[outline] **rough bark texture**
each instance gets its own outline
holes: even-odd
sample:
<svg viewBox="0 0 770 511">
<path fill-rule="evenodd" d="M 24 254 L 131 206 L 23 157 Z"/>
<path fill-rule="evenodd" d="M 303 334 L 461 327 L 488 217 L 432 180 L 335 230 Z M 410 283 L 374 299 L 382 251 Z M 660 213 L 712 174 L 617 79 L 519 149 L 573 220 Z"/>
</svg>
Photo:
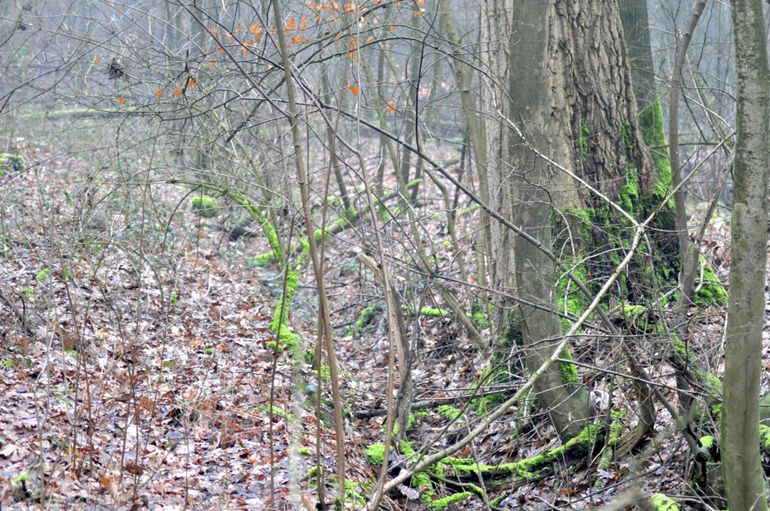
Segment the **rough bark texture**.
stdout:
<svg viewBox="0 0 770 511">
<path fill-rule="evenodd" d="M 638 122 L 635 98 L 633 92 L 617 1 L 584 0 L 575 2 L 557 0 L 553 2 L 552 29 L 548 46 L 550 50 L 549 73 L 551 97 L 551 131 L 560 134 L 549 138 L 562 141 L 563 147 L 552 147 L 554 156 L 637 218 L 643 216 L 645 199 L 653 195 L 658 179 L 658 174 L 646 149 Z M 582 251 L 574 256 L 587 256 L 589 249 L 595 256 L 586 260 L 585 269 L 589 278 L 602 280 L 610 274 L 623 256 L 623 249 L 627 246 L 632 226 L 592 193 L 585 189 L 579 189 L 570 179 L 563 183 L 564 192 L 556 195 L 558 208 L 582 208 L 588 221 L 582 220 L 583 231 L 590 232 L 575 244 Z M 640 262 L 629 267 L 629 277 L 622 281 L 622 299 L 643 302 L 649 292 L 645 287 L 644 264 Z"/>
<path fill-rule="evenodd" d="M 769 154 L 768 133 L 770 114 L 768 101 L 770 81 L 761 0 L 732 0 L 737 74 L 737 139 L 734 175 L 734 204 L 732 220 L 732 264 L 730 274 L 730 292 L 725 344 L 726 348 L 722 429 L 722 448 L 723 470 L 729 507 L 735 510 L 767 510 L 767 490 L 760 461 L 758 424 L 762 345 L 762 332 L 764 321 L 764 294 L 767 257 L 767 197 Z"/>
<path fill-rule="evenodd" d="M 631 72 L 633 87 L 637 103 L 637 109 L 641 111 L 651 106 L 658 98 L 656 90 L 650 38 L 648 12 L 646 0 L 618 0 L 622 24 L 627 44 L 627 53 Z"/>
<path fill-rule="evenodd" d="M 511 118 L 522 128 L 525 140 L 515 140 L 511 147 L 512 162 L 516 164 L 515 177 L 516 201 L 513 208 L 516 221 L 548 247 L 564 240 L 562 235 L 554 236 L 554 220 L 560 213 L 583 212 L 574 215 L 582 225 L 585 241 L 575 240 L 555 248 L 565 256 L 580 259 L 591 253 L 601 255 L 582 260 L 586 274 L 601 281 L 615 269 L 629 241 L 631 224 L 620 220 L 609 206 L 565 174 L 554 169 L 532 151 L 533 147 L 577 174 L 638 218 L 643 213 L 645 200 L 655 195 L 659 177 L 654 162 L 646 150 L 639 124 L 617 0 L 539 0 L 518 3 L 514 10 L 511 69 L 515 82 L 511 92 L 514 107 Z M 560 374 L 549 374 L 541 380 L 538 390 L 544 404 L 552 403 L 552 418 L 562 434 L 575 432 L 591 414 L 591 406 L 578 382 L 570 380 L 563 365 Z M 516 277 L 519 293 L 523 298 L 553 306 L 557 299 L 554 284 L 559 279 L 552 264 L 529 243 L 517 240 L 515 256 Z M 559 336 L 561 327 L 557 319 L 543 311 L 520 307 L 522 337 L 525 345 L 538 347 L 530 350 L 529 367 L 538 366 L 550 348 L 548 340 Z M 637 264 L 623 284 L 629 299 L 647 296 L 643 276 L 633 274 L 644 270 L 644 264 Z M 563 247 L 578 247 L 572 254 Z"/>
<path fill-rule="evenodd" d="M 510 62 L 510 46 L 512 26 L 513 0 L 482 0 L 481 5 L 481 64 L 487 74 L 482 77 L 481 97 L 482 109 L 486 114 L 486 138 L 488 147 L 487 164 L 488 185 L 491 204 L 506 217 L 511 218 L 512 195 L 510 145 L 510 127 L 507 121 L 510 116 L 510 108 L 508 94 L 511 79 L 516 80 L 508 73 Z M 513 234 L 498 223 L 491 223 L 491 252 L 494 263 L 490 269 L 491 281 L 495 289 L 508 293 L 513 294 L 515 286 L 515 271 L 513 263 Z M 503 316 L 509 304 L 498 301 L 499 309 Z M 503 317 L 497 317 L 498 323 Z"/>
</svg>

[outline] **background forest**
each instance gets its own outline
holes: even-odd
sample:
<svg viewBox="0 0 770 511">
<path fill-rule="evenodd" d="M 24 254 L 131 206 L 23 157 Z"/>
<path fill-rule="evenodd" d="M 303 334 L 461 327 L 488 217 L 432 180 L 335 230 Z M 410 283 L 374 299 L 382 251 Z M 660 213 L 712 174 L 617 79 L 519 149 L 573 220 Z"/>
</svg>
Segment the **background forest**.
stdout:
<svg viewBox="0 0 770 511">
<path fill-rule="evenodd" d="M 760 0 L 402 0 L 326 1 L 263 0 L 1 0 L 0 13 L 0 509 L 479 509 L 767 509 L 765 472 L 770 470 L 770 409 L 765 302 L 770 97 L 765 28 L 770 16 Z"/>
</svg>

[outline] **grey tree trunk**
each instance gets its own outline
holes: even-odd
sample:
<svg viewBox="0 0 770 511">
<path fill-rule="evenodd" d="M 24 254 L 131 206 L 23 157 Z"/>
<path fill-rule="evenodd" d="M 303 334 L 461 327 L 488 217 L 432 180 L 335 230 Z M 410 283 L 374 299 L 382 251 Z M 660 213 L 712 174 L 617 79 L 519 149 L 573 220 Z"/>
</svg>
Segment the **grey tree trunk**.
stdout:
<svg viewBox="0 0 770 511">
<path fill-rule="evenodd" d="M 737 92 L 737 140 L 734 173 L 734 201 L 731 238 L 733 255 L 730 276 L 730 292 L 725 340 L 726 348 L 723 413 L 721 430 L 723 471 L 729 507 L 735 510 L 767 510 L 767 489 L 760 460 L 758 422 L 765 298 L 764 294 L 767 259 L 767 196 L 769 156 L 768 129 L 770 125 L 770 83 L 761 0 L 732 0 L 734 34 L 736 50 Z"/>
<path fill-rule="evenodd" d="M 639 112 L 645 109 L 658 100 L 655 84 L 655 79 L 650 38 L 648 9 L 646 0 L 618 0 L 625 38 L 634 91 Z"/>
<path fill-rule="evenodd" d="M 553 235 L 551 216 L 554 206 L 551 201 L 550 191 L 556 191 L 559 177 L 532 149 L 553 154 L 553 148 L 546 145 L 551 99 L 543 91 L 552 89 L 543 86 L 549 79 L 548 40 L 552 36 L 553 2 L 548 0 L 515 3 L 513 15 L 515 38 L 512 42 L 510 71 L 517 81 L 510 89 L 513 119 L 519 126 L 527 126 L 526 139 L 514 137 L 511 147 L 512 159 L 516 164 L 513 178 L 515 190 L 514 221 L 547 248 L 553 248 Z M 592 406 L 584 389 L 577 381 L 568 381 L 557 365 L 552 365 L 535 384 L 540 406 L 549 411 L 552 421 L 562 439 L 573 437 L 589 422 L 592 414 Z M 533 244 L 518 238 L 515 243 L 515 273 L 519 296 L 530 303 L 545 304 L 550 308 L 557 301 L 554 292 L 556 279 L 554 262 L 547 259 Z M 535 372 L 552 353 L 561 333 L 561 323 L 553 313 L 539 308 L 522 305 L 518 309 L 519 318 L 518 327 L 527 353 L 526 360 L 530 370 Z M 570 145 L 568 141 L 557 146 Z"/>
<path fill-rule="evenodd" d="M 568 255 L 584 266 L 590 278 L 603 280 L 611 274 L 628 240 L 629 224 L 622 222 L 605 202 L 547 162 L 539 153 L 569 169 L 638 218 L 657 190 L 658 172 L 645 147 L 637 115 L 637 111 L 617 0 L 539 0 L 515 3 L 511 50 L 511 77 L 512 119 L 523 133 L 513 137 L 511 148 L 516 199 L 513 208 L 516 223 L 557 253 L 570 252 L 559 249 L 554 231 L 559 218 L 576 217 L 575 238 L 576 252 Z M 562 438 L 572 435 L 591 419 L 592 405 L 569 363 L 559 365 L 540 380 L 537 389 L 543 407 L 547 408 Z M 554 309 L 558 299 L 555 266 L 533 245 L 518 238 L 515 244 L 516 282 L 520 297 Z M 563 329 L 552 312 L 520 305 L 518 318 L 523 344 L 529 349 L 527 362 L 530 369 L 539 367 Z M 623 280 L 620 292 L 623 299 L 646 296 L 640 263 Z"/>
</svg>

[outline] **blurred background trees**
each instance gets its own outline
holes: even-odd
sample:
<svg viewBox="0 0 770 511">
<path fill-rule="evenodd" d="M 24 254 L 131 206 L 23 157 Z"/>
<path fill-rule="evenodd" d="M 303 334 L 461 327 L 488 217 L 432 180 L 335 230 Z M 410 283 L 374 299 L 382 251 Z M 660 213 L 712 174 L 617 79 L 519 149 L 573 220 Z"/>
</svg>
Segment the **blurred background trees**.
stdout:
<svg viewBox="0 0 770 511">
<path fill-rule="evenodd" d="M 718 445 L 722 390 L 721 343 L 730 252 L 723 229 L 731 218 L 737 93 L 729 4 L 694 0 L 508 0 L 371 0 L 363 2 L 282 2 L 280 18 L 269 1 L 205 0 L 46 2 L 13 0 L 0 7 L 0 151 L 8 161 L 21 156 L 34 177 L 36 205 L 22 206 L 26 191 L 14 186 L 18 165 L 3 165 L 8 196 L 0 221 L 8 247 L 26 247 L 31 265 L 54 269 L 65 289 L 79 284 L 67 261 L 80 261 L 96 276 L 110 255 L 121 254 L 123 267 L 138 282 L 133 309 L 114 312 L 110 324 L 117 331 L 177 302 L 184 259 L 207 238 L 217 238 L 211 257 L 222 257 L 232 271 L 267 275 L 268 349 L 274 379 L 279 360 L 288 360 L 295 404 L 315 407 L 319 422 L 324 398 L 337 440 L 337 489 L 345 487 L 345 423 L 386 415 L 380 484 L 362 491 L 371 506 L 382 497 L 388 463 L 406 464 L 386 453 L 415 458 L 401 443 L 416 439 L 406 430 L 436 390 L 419 383 L 438 364 L 447 364 L 450 383 L 471 390 L 453 401 L 475 417 L 460 437 L 440 435 L 439 446 L 459 452 L 496 417 L 513 409 L 520 420 L 505 427 L 518 438 L 543 430 L 575 450 L 557 452 L 560 459 L 607 471 L 613 461 L 651 446 L 653 434 L 689 467 L 676 476 L 691 498 L 721 506 Z M 82 312 L 90 306 L 72 294 L 62 315 L 73 325 L 79 372 L 100 370 L 86 346 L 95 342 Z M 386 339 L 380 378 L 344 371 L 361 336 Z M 80 163 L 59 206 L 45 170 L 63 154 Z M 0 285 L 18 328 L 26 330 L 24 289 Z M 378 400 L 356 394 L 345 382 L 364 381 L 381 394 Z M 89 406 L 73 407 L 73 432 L 88 421 Z M 145 349 L 141 338 L 123 333 L 124 352 Z M 90 428 L 87 435 L 73 433 L 72 445 L 89 445 Z M 301 476 L 292 473 L 292 495 L 298 499 Z M 310 366 L 317 376 L 312 385 L 300 381 Z M 632 472 L 643 475 L 645 456 L 640 455 Z M 482 468 L 462 476 L 483 483 Z M 613 484 L 602 474 L 592 487 Z"/>
</svg>

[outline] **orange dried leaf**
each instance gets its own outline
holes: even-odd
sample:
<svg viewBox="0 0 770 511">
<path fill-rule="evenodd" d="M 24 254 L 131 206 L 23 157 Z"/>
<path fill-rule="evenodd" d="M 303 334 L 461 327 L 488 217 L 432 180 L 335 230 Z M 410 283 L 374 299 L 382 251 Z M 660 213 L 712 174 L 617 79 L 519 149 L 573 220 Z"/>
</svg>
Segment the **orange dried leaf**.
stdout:
<svg viewBox="0 0 770 511">
<path fill-rule="evenodd" d="M 424 4 L 424 0 L 416 0 L 416 4 L 418 7 L 422 7 Z"/>
<path fill-rule="evenodd" d="M 104 58 L 100 55 L 97 55 L 94 59 L 93 63 L 94 65 L 98 65 L 102 60 Z"/>
<path fill-rule="evenodd" d="M 180 96 L 182 91 L 181 90 L 179 86 L 175 87 L 173 93 L 175 97 L 179 97 Z"/>
<path fill-rule="evenodd" d="M 260 38 L 262 34 L 262 29 L 261 25 L 257 24 L 252 24 L 249 31 L 257 37 Z"/>
<path fill-rule="evenodd" d="M 369 43 L 376 39 L 375 38 L 373 35 L 369 35 L 367 39 L 367 43 Z"/>
<path fill-rule="evenodd" d="M 388 30 L 392 31 L 396 31 L 397 27 L 396 25 L 392 24 L 388 26 Z"/>
<path fill-rule="evenodd" d="M 307 15 L 303 15 L 300 22 L 299 29 L 300 30 L 305 30 L 309 27 L 309 23 Z"/>
<path fill-rule="evenodd" d="M 288 17 L 287 22 L 286 30 L 295 30 L 296 28 L 296 20 L 293 18 L 289 18 Z"/>
<path fill-rule="evenodd" d="M 196 86 L 198 82 L 196 79 L 191 77 L 191 78 L 188 79 L 187 83 L 187 87 L 191 88 Z"/>
<path fill-rule="evenodd" d="M 395 113 L 396 111 L 396 104 L 395 100 L 391 99 L 392 100 L 388 100 L 387 105 L 387 111 L 390 113 Z"/>
<path fill-rule="evenodd" d="M 356 6 L 354 2 L 348 2 L 344 4 L 344 12 L 347 13 L 355 12 L 356 8 Z"/>
<path fill-rule="evenodd" d="M 161 89 L 157 89 L 155 93 L 155 95 L 157 98 L 161 98 L 163 94 L 163 90 Z"/>
<path fill-rule="evenodd" d="M 225 51 L 224 48 L 220 46 L 220 47 L 217 48 L 217 52 L 222 53 L 226 52 Z"/>
<path fill-rule="evenodd" d="M 359 87 L 356 85 L 351 85 L 347 87 L 348 90 L 356 96 L 358 96 L 360 91 Z"/>
<path fill-rule="evenodd" d="M 122 106 L 123 105 L 125 104 L 125 98 L 122 97 L 118 97 L 116 101 L 118 105 Z"/>
<path fill-rule="evenodd" d="M 215 58 L 211 58 L 209 62 L 210 67 L 211 66 L 215 66 L 217 63 L 217 59 Z"/>
<path fill-rule="evenodd" d="M 353 59 L 358 55 L 358 51 L 357 50 L 353 50 L 348 52 L 348 59 L 352 60 Z"/>
</svg>

